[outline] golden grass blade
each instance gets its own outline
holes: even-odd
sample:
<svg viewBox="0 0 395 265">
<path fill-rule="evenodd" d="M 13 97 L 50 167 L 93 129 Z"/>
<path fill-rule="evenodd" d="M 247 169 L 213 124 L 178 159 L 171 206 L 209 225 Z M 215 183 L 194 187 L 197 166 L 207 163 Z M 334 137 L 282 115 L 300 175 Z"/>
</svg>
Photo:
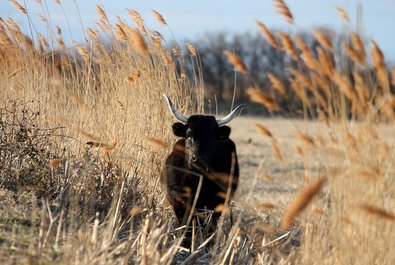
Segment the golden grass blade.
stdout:
<svg viewBox="0 0 395 265">
<path fill-rule="evenodd" d="M 61 160 L 57 159 L 52 159 L 49 164 L 50 168 L 53 169 L 59 166 L 61 162 Z"/>
<path fill-rule="evenodd" d="M 221 204 L 217 205 L 214 209 L 214 212 L 226 212 L 230 210 L 229 207 L 223 204 Z"/>
<path fill-rule="evenodd" d="M 288 34 L 284 32 L 278 32 L 277 34 L 279 37 L 281 41 L 283 49 L 290 55 L 293 60 L 297 61 L 297 51 L 293 42 Z"/>
<path fill-rule="evenodd" d="M 244 74 L 248 74 L 248 69 L 244 63 L 238 55 L 233 52 L 227 50 L 223 53 L 227 56 L 229 63 L 230 63 L 234 66 L 236 70 Z"/>
<path fill-rule="evenodd" d="M 186 44 L 189 51 L 192 57 L 196 57 L 197 56 L 197 52 L 196 49 L 193 44 L 189 43 Z"/>
<path fill-rule="evenodd" d="M 260 209 L 267 210 L 271 210 L 276 208 L 276 206 L 274 204 L 270 203 L 259 203 L 261 204 L 257 204 L 256 207 Z"/>
<path fill-rule="evenodd" d="M 169 145 L 165 142 L 162 140 L 150 137 L 144 137 L 144 140 L 147 142 L 162 148 L 165 149 L 169 148 Z"/>
<path fill-rule="evenodd" d="M 271 131 L 262 125 L 261 124 L 255 123 L 254 126 L 257 131 L 263 135 L 269 137 L 273 137 L 273 135 Z"/>
<path fill-rule="evenodd" d="M 158 22 L 163 25 L 167 25 L 167 23 L 163 16 L 157 11 L 153 9 L 150 10 L 153 12 L 153 13 Z"/>
<path fill-rule="evenodd" d="M 90 60 L 90 55 L 89 51 L 85 48 L 84 48 L 78 44 L 76 45 L 75 46 L 75 47 L 79 54 L 81 55 L 85 62 L 89 62 Z"/>
<path fill-rule="evenodd" d="M 296 153 L 297 153 L 302 156 L 305 156 L 307 154 L 307 150 L 304 148 L 300 146 L 296 146 L 295 149 Z"/>
<path fill-rule="evenodd" d="M 145 32 L 144 20 L 143 19 L 139 12 L 133 9 L 127 9 L 128 13 L 132 20 L 138 27 L 138 28 L 144 32 Z"/>
<path fill-rule="evenodd" d="M 395 85 L 395 69 L 394 67 L 391 71 L 391 83 L 394 87 Z"/>
<path fill-rule="evenodd" d="M 361 75 L 356 71 L 353 72 L 354 84 L 355 82 L 354 87 L 356 91 L 358 96 L 359 102 L 362 105 L 365 109 L 368 104 L 368 91 Z"/>
<path fill-rule="evenodd" d="M 302 100 L 302 102 L 308 106 L 311 106 L 311 102 L 308 96 L 304 87 L 304 84 L 297 80 L 293 79 L 291 79 L 290 82 L 290 86 L 300 100 Z"/>
<path fill-rule="evenodd" d="M 280 93 L 283 97 L 286 93 L 286 89 L 285 86 L 281 80 L 281 79 L 269 72 L 268 77 L 274 89 Z"/>
<path fill-rule="evenodd" d="M 378 45 L 375 41 L 372 41 L 371 53 L 372 61 L 374 67 L 376 71 L 377 76 L 379 83 L 382 88 L 382 89 L 387 90 L 389 89 L 388 82 L 387 70 L 383 53 L 382 52 Z"/>
<path fill-rule="evenodd" d="M 315 147 L 316 145 L 316 144 L 313 138 L 305 133 L 299 132 L 298 131 L 295 135 L 295 138 L 305 143 L 310 146 Z"/>
<path fill-rule="evenodd" d="M 268 109 L 270 111 L 279 111 L 281 110 L 279 106 L 276 101 L 265 93 L 258 89 L 254 88 L 251 88 L 247 90 L 247 94 L 249 95 L 251 101 L 255 102 L 262 105 Z"/>
<path fill-rule="evenodd" d="M 359 205 L 359 207 L 366 213 L 377 217 L 383 219 L 390 221 L 395 221 L 395 214 L 378 207 L 370 205 L 364 204 Z"/>
<path fill-rule="evenodd" d="M 293 200 L 288 204 L 284 212 L 280 227 L 283 230 L 287 229 L 291 224 L 295 217 L 300 214 L 320 191 L 325 183 L 326 179 L 325 177 L 321 177 L 310 183 L 307 186 L 300 190 Z"/>
<path fill-rule="evenodd" d="M 359 52 L 358 52 L 352 47 L 346 43 L 344 42 L 342 46 L 345 52 L 345 53 L 351 60 L 360 65 L 363 65 L 365 61 L 364 57 L 361 56 Z"/>
<path fill-rule="evenodd" d="M 275 156 L 275 158 L 281 161 L 285 160 L 284 159 L 284 158 L 281 152 L 279 147 L 278 146 L 276 141 L 272 141 L 272 143 L 271 143 L 273 155 Z"/>
<path fill-rule="evenodd" d="M 20 72 L 22 71 L 22 69 L 18 69 L 8 74 L 8 78 L 11 78 L 15 76 Z"/>
<path fill-rule="evenodd" d="M 11 3 L 23 14 L 27 14 L 26 9 L 20 4 L 15 0 L 10 0 Z"/>
<path fill-rule="evenodd" d="M 332 75 L 335 70 L 334 62 L 333 61 L 331 56 L 328 52 L 324 50 L 320 47 L 317 48 L 317 49 L 319 61 L 320 61 L 322 70 L 325 75 L 328 76 L 328 77 Z"/>
<path fill-rule="evenodd" d="M 259 28 L 262 34 L 269 44 L 273 47 L 277 49 L 279 49 L 280 48 L 275 37 L 271 31 L 261 22 L 257 20 L 255 20 L 255 21 Z"/>
<path fill-rule="evenodd" d="M 326 50 L 331 51 L 333 48 L 332 44 L 329 38 L 323 32 L 319 30 L 315 30 L 314 32 L 315 38 L 319 43 L 322 47 L 323 46 Z"/>
<path fill-rule="evenodd" d="M 140 214 L 144 209 L 140 207 L 133 207 L 130 212 L 130 214 L 133 218 L 134 217 Z"/>
<path fill-rule="evenodd" d="M 267 173 L 267 172 L 262 169 L 258 167 L 256 167 L 254 171 L 261 176 L 262 176 L 263 180 L 269 182 L 273 181 L 273 177 Z"/>
<path fill-rule="evenodd" d="M 355 96 L 354 94 L 355 94 L 351 83 L 348 77 L 345 75 L 337 71 L 335 71 L 333 76 L 333 80 L 335 84 L 339 87 L 340 91 L 350 100 L 353 101 Z"/>
<path fill-rule="evenodd" d="M 297 36 L 295 38 L 295 43 L 298 48 L 303 52 L 301 53 L 311 53 L 310 49 L 309 48 L 305 42 L 301 37 Z"/>
<path fill-rule="evenodd" d="M 339 16 L 345 23 L 349 24 L 350 22 L 350 21 L 349 17 L 347 13 L 344 9 L 339 7 L 335 7 L 335 9 L 337 12 Z"/>
<path fill-rule="evenodd" d="M 107 15 L 104 10 L 102 6 L 98 5 L 96 7 L 96 11 L 99 15 L 102 20 L 107 21 L 108 21 L 108 19 Z"/>
<path fill-rule="evenodd" d="M 174 56 L 179 57 L 181 56 L 181 53 L 178 47 L 177 46 L 173 46 L 172 49 L 171 49 Z"/>
<path fill-rule="evenodd" d="M 355 49 L 355 50 L 359 52 L 362 58 L 363 57 L 365 60 L 366 52 L 365 46 L 359 34 L 355 33 L 356 32 L 351 32 L 351 38 L 352 44 Z"/>
<path fill-rule="evenodd" d="M 138 29 L 133 29 L 128 32 L 129 33 L 133 43 L 133 47 L 141 54 L 146 57 L 147 57 L 149 53 L 148 51 L 148 47 L 145 41 L 144 37 L 143 37 Z"/>
<path fill-rule="evenodd" d="M 284 0 L 274 0 L 275 4 L 274 5 L 277 10 L 277 12 L 283 16 L 289 24 L 294 24 L 294 20 L 293 16 Z"/>
</svg>

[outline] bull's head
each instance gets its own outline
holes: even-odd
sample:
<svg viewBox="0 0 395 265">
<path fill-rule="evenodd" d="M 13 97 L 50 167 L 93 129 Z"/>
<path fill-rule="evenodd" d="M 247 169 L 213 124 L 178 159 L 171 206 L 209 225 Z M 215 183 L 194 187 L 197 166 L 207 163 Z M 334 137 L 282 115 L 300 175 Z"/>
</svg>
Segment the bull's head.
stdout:
<svg viewBox="0 0 395 265">
<path fill-rule="evenodd" d="M 228 140 L 231 131 L 230 127 L 224 125 L 230 122 L 246 104 L 240 105 L 233 110 L 229 115 L 221 119 L 217 119 L 213 116 L 209 115 L 192 115 L 188 118 L 179 113 L 169 98 L 165 95 L 164 95 L 171 111 L 175 118 L 176 118 L 180 121 L 173 124 L 172 128 L 175 135 L 179 137 L 185 138 L 185 144 L 187 160 L 189 165 L 197 165 L 206 167 L 206 165 L 210 164 L 211 156 L 213 153 L 213 149 L 216 148 L 218 142 L 224 141 Z"/>
</svg>

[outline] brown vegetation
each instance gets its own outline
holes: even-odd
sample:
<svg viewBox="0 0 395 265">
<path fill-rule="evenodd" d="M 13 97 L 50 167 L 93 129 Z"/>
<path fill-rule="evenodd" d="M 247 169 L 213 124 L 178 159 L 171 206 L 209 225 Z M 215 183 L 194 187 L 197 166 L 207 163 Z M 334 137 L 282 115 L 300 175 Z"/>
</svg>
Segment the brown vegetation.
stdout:
<svg viewBox="0 0 395 265">
<path fill-rule="evenodd" d="M 193 234 L 191 250 L 180 247 L 185 230 L 176 226 L 170 207 L 165 204 L 159 182 L 159 174 L 170 143 L 174 142 L 170 127 L 172 118 L 160 94 L 166 93 L 174 100 L 182 113 L 202 113 L 205 92 L 200 76 L 193 75 L 194 86 L 187 79 L 181 51 L 175 57 L 164 45 L 160 33 L 148 30 L 140 14 L 133 9 L 128 12 L 137 28 L 120 21 L 112 26 L 104 9 L 97 5 L 98 29 L 87 29 L 87 41 L 65 50 L 60 27 L 55 39 L 26 35 L 12 19 L 0 20 L 0 179 L 0 264 L 71 264 L 168 264 L 175 262 L 189 264 L 204 262 L 214 264 L 317 264 L 393 264 L 395 254 L 391 246 L 395 244 L 394 214 L 392 209 L 395 199 L 394 184 L 395 164 L 393 152 L 394 118 L 394 70 L 389 71 L 383 54 L 375 41 L 370 44 L 371 63 L 366 59 L 369 46 L 358 33 L 350 32 L 350 38 L 342 44 L 348 63 L 334 59 L 339 47 L 327 32 L 314 31 L 318 46 L 307 45 L 304 40 L 285 33 L 269 31 L 263 23 L 257 21 L 258 26 L 276 54 L 284 54 L 282 72 L 287 73 L 287 80 L 280 79 L 274 71 L 264 71 L 272 86 L 262 89 L 252 73 L 256 69 L 245 64 L 241 53 L 225 51 L 229 61 L 249 82 L 248 96 L 270 113 L 281 112 L 290 92 L 300 100 L 302 113 L 307 118 L 317 118 L 320 129 L 313 134 L 298 128 L 297 133 L 287 132 L 289 138 L 297 142 L 293 147 L 303 160 L 300 189 L 295 198 L 288 203 L 267 200 L 264 193 L 251 200 L 254 205 L 251 209 L 237 201 L 214 209 L 225 213 L 215 234 L 206 239 L 198 228 Z M 257 123 L 254 128 L 264 137 L 251 140 L 250 149 L 258 142 L 269 149 L 278 164 L 283 165 L 292 156 L 278 135 L 278 129 Z M 271 171 L 254 165 L 253 169 L 263 186 L 277 180 Z M 276 0 L 275 5 L 279 13 L 291 23 L 295 20 L 285 2 Z M 192 63 L 197 69 L 200 50 L 188 44 Z M 160 24 L 168 25 L 162 15 L 152 10 Z M 20 12 L 26 13 L 25 8 L 16 1 L 10 1 Z M 113 37 L 107 44 L 99 38 L 102 33 Z M 336 9 L 347 24 L 350 20 L 342 9 Z M 287 168 L 288 177 L 299 174 L 297 169 Z M 223 59 L 222 67 L 233 68 Z M 192 221 L 192 226 L 199 228 L 200 224 Z M 210 216 L 202 218 L 209 222 Z"/>
</svg>

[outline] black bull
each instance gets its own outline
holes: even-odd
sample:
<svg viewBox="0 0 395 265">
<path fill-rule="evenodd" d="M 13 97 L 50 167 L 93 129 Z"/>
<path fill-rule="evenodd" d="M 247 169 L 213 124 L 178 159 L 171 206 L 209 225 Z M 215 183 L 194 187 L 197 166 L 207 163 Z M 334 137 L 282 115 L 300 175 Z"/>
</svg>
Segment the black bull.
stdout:
<svg viewBox="0 0 395 265">
<path fill-rule="evenodd" d="M 173 208 L 180 225 L 186 225 L 188 218 L 191 214 L 191 210 L 194 206 L 195 212 L 214 211 L 212 218 L 212 227 L 214 229 L 221 214 L 221 206 L 232 197 L 237 188 L 239 176 L 239 170 L 235 144 L 229 137 L 231 129 L 224 125 L 232 120 L 237 113 L 244 105 L 239 106 L 225 118 L 216 120 L 214 116 L 202 115 L 193 115 L 188 118 L 185 117 L 176 110 L 169 98 L 165 96 L 173 115 L 182 122 L 174 123 L 172 127 L 175 135 L 182 138 L 176 142 L 170 155 L 167 157 L 161 179 L 162 184 L 165 188 L 167 193 L 167 198 Z"/>
</svg>

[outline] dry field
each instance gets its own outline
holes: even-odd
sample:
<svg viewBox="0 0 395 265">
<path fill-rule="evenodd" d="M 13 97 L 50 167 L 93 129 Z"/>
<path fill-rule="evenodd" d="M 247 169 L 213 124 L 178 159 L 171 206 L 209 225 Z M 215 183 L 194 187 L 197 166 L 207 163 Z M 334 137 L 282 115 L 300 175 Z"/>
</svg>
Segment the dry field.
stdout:
<svg viewBox="0 0 395 265">
<path fill-rule="evenodd" d="M 52 30 L 50 36 L 35 33 L 31 36 L 21 30 L 11 18 L 0 20 L 0 229 L 0 264 L 395 264 L 395 218 L 394 101 L 395 71 L 388 69 L 383 55 L 376 43 L 363 43 L 358 33 L 350 32 L 350 39 L 342 45 L 348 64 L 339 59 L 329 35 L 315 31 L 317 46 L 313 51 L 300 39 L 281 32 L 270 32 L 262 22 L 256 22 L 270 45 L 287 53 L 294 63 L 284 70 L 289 72 L 289 86 L 270 73 L 266 73 L 272 84 L 270 88 L 258 88 L 251 79 L 251 88 L 247 92 L 251 100 L 272 113 L 281 113 L 282 106 L 275 99 L 290 93 L 300 101 L 306 119 L 280 118 L 240 117 L 232 121 L 232 137 L 237 145 L 241 169 L 240 187 L 233 202 L 222 207 L 224 219 L 215 234 L 207 239 L 203 232 L 196 233 L 191 251 L 180 247 L 183 229 L 177 229 L 176 221 L 159 185 L 160 170 L 171 143 L 175 141 L 170 125 L 174 121 L 161 95 L 166 92 L 184 115 L 202 112 L 205 92 L 199 72 L 199 59 L 193 46 L 188 45 L 189 54 L 181 54 L 176 47 L 169 51 L 159 33 L 146 28 L 143 18 L 133 9 L 128 10 L 133 26 L 121 19 L 111 25 L 105 11 L 98 5 L 97 28 L 86 28 L 87 41 L 65 48 L 61 29 L 49 24 L 50 18 L 43 13 L 43 22 Z M 231 66 L 240 74 L 249 76 L 249 69 L 238 55 L 224 50 Z M 274 0 L 280 14 L 293 24 L 292 14 L 284 1 Z M 161 14 L 153 12 L 161 26 L 168 27 Z M 16 1 L 11 1 L 23 14 L 27 11 Z M 193 65 L 196 72 L 188 73 L 186 64 Z M 348 23 L 344 10 L 339 9 L 340 16 Z"/>
</svg>

